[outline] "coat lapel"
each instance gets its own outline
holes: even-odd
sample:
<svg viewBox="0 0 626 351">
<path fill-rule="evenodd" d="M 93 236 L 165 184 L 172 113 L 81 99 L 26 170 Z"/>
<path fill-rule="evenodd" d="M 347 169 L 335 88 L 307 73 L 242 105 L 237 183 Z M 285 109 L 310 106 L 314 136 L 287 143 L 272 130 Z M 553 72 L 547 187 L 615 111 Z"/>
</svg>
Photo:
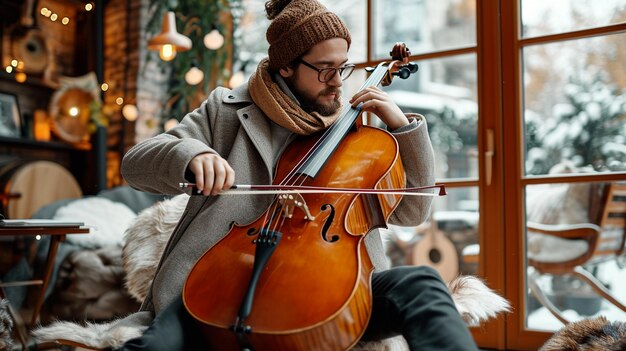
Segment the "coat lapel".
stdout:
<svg viewBox="0 0 626 351">
<path fill-rule="evenodd" d="M 223 102 L 229 104 L 240 103 L 249 103 L 248 105 L 237 110 L 237 115 L 240 122 L 248 136 L 251 140 L 256 148 L 266 166 L 271 179 L 273 179 L 273 174 L 274 156 L 272 152 L 271 129 L 269 120 L 257 106 L 252 101 L 247 90 L 247 85 L 235 89 L 224 97 Z"/>
</svg>

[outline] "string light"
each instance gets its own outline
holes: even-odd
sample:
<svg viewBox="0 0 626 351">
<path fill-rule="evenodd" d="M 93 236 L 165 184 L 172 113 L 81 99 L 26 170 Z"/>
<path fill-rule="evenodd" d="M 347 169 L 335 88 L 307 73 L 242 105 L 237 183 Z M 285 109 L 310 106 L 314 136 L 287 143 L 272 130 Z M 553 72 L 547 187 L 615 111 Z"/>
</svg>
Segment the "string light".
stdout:
<svg viewBox="0 0 626 351">
<path fill-rule="evenodd" d="M 138 109 L 135 105 L 131 104 L 126 104 L 122 109 L 122 113 L 125 118 L 129 121 L 132 122 L 136 120 L 138 116 Z"/>
<path fill-rule="evenodd" d="M 12 73 L 13 69 L 13 67 L 9 65 L 8 67 L 7 65 L 5 69 L 7 73 Z"/>
<path fill-rule="evenodd" d="M 124 100 L 122 97 L 118 97 L 116 100 L 116 104 L 121 106 L 123 104 Z"/>
<path fill-rule="evenodd" d="M 243 84 L 245 78 L 244 73 L 243 71 L 239 71 L 232 75 L 232 76 L 229 81 L 229 86 L 232 90 L 233 89 Z"/>
<path fill-rule="evenodd" d="M 17 67 L 18 63 L 19 62 L 15 59 L 14 58 L 11 62 L 11 64 L 13 67 Z"/>
<path fill-rule="evenodd" d="M 190 85 L 196 85 L 200 83 L 204 78 L 204 72 L 197 67 L 196 65 L 192 64 L 191 68 L 186 72 L 185 77 L 185 81 Z"/>
<path fill-rule="evenodd" d="M 87 11 L 91 11 L 93 9 L 93 5 L 92 3 L 89 3 L 85 4 L 85 10 Z"/>
<path fill-rule="evenodd" d="M 217 50 L 223 46 L 225 40 L 223 35 L 216 29 L 214 29 L 204 36 L 203 41 L 204 45 L 209 49 L 213 50 Z"/>
<path fill-rule="evenodd" d="M 49 9 L 46 7 L 42 7 L 40 10 L 40 14 L 45 17 L 49 18 L 52 22 L 56 22 L 59 18 L 59 14 L 54 13 Z M 62 25 L 67 25 L 70 21 L 70 17 L 64 16 L 61 20 Z"/>
<path fill-rule="evenodd" d="M 109 89 L 109 85 L 106 83 L 102 83 L 101 85 L 101 89 L 104 93 L 105 92 Z"/>
<path fill-rule="evenodd" d="M 166 121 L 166 123 L 164 125 L 164 130 L 167 131 L 175 127 L 179 124 L 178 120 L 177 120 L 173 118 Z"/>
<path fill-rule="evenodd" d="M 15 75 L 15 80 L 19 83 L 24 83 L 26 81 L 27 77 L 27 75 L 23 72 L 17 72 Z"/>
<path fill-rule="evenodd" d="M 72 106 L 74 107 L 69 108 L 68 113 L 71 117 L 77 117 L 79 115 L 80 111 L 81 110 L 77 107 L 76 107 Z"/>
<path fill-rule="evenodd" d="M 232 90 L 233 89 L 239 86 L 244 83 L 245 79 L 245 75 L 246 67 L 250 61 L 248 60 L 242 62 L 240 61 L 239 65 L 239 69 L 233 74 L 229 80 L 229 86 Z M 234 66 L 238 65 L 236 63 Z"/>
</svg>

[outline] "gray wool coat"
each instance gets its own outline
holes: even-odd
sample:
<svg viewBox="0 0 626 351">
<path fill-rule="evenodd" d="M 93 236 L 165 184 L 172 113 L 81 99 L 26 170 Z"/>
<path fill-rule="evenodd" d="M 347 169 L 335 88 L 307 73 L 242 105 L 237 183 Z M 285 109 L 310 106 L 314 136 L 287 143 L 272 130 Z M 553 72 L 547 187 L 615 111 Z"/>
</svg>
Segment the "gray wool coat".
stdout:
<svg viewBox="0 0 626 351">
<path fill-rule="evenodd" d="M 136 189 L 159 194 L 177 194 L 184 192 L 177 185 L 185 180 L 187 165 L 195 155 L 207 152 L 217 153 L 227 160 L 235 172 L 235 184 L 272 184 L 274 161 L 270 121 L 252 101 L 245 84 L 234 90 L 219 88 L 213 91 L 207 100 L 197 109 L 186 116 L 178 126 L 164 133 L 139 143 L 127 152 L 122 163 L 122 175 L 129 184 Z M 153 282 L 151 292 L 144 303 L 144 310 L 151 310 L 157 313 L 182 292 L 182 288 L 188 273 L 198 258 L 228 232 L 232 221 L 245 225 L 260 216 L 272 201 L 272 195 L 241 195 L 237 196 L 192 196 L 166 247 Z M 407 175 L 407 187 L 434 185 L 434 164 L 432 148 L 428 134 L 425 119 L 418 115 L 409 115 L 416 127 L 394 134 L 399 144 L 401 158 Z M 429 214 L 431 197 L 405 196 L 390 218 L 390 223 L 408 226 L 413 226 L 423 222 Z M 382 242 L 378 231 L 373 231 L 366 236 L 366 246 L 377 270 L 387 268 Z"/>
</svg>

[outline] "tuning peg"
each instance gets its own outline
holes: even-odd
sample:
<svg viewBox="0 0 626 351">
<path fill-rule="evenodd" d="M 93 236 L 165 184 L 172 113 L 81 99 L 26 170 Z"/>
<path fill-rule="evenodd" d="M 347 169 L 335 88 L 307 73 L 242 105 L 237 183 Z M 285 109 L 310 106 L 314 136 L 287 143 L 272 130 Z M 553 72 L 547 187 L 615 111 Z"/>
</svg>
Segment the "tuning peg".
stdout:
<svg viewBox="0 0 626 351">
<path fill-rule="evenodd" d="M 400 68 L 399 69 L 399 70 L 395 72 L 391 73 L 395 76 L 397 76 L 402 79 L 407 79 L 410 75 L 412 73 L 409 68 L 408 68 L 404 66 Z"/>
<path fill-rule="evenodd" d="M 412 62 L 409 62 L 407 65 L 407 66 L 411 73 L 415 73 L 417 72 L 419 68 L 417 64 Z"/>
</svg>

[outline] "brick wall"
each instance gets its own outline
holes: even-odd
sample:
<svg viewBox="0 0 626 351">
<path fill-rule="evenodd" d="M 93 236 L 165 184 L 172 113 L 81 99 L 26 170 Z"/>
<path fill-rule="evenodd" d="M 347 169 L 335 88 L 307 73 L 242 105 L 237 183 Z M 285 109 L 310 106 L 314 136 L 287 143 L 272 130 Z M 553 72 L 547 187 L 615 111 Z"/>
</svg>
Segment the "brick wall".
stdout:
<svg viewBox="0 0 626 351">
<path fill-rule="evenodd" d="M 107 179 L 110 187 L 122 184 L 123 180 L 119 174 L 119 168 L 122 156 L 135 143 L 156 134 L 159 126 L 158 116 L 168 85 L 169 71 L 162 69 L 154 59 L 148 60 L 150 53 L 145 44 L 150 36 L 146 31 L 149 1 L 110 0 L 105 10 L 105 18 L 104 81 L 109 84 L 109 89 L 105 94 L 104 102 L 110 111 L 108 132 Z M 140 112 L 137 120 L 133 122 L 127 121 L 122 115 L 122 106 L 117 105 L 115 100 L 121 96 L 125 103 L 135 104 Z"/>
</svg>

